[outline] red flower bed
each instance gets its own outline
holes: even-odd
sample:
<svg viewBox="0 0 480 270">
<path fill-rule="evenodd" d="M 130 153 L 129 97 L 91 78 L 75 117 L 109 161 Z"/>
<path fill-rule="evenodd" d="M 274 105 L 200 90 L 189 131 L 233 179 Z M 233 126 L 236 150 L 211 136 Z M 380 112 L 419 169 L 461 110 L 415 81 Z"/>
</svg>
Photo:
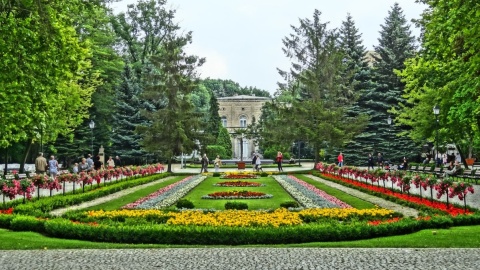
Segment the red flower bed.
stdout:
<svg viewBox="0 0 480 270">
<path fill-rule="evenodd" d="M 398 193 L 386 188 L 371 185 L 361 182 L 353 180 L 348 179 L 343 177 L 329 174 L 325 174 L 327 177 L 359 187 L 376 192 L 395 197 L 399 199 L 403 200 L 417 204 L 437 209 L 445 212 L 453 216 L 461 214 L 472 214 L 473 212 L 456 207 L 450 204 L 448 205 L 445 203 L 437 201 L 432 201 L 427 199 L 414 196 L 406 194 Z"/>
<path fill-rule="evenodd" d="M 4 210 L 0 209 L 0 214 L 5 214 L 9 215 L 13 214 L 13 208 L 11 208 Z"/>
<path fill-rule="evenodd" d="M 228 174 L 221 177 L 223 179 L 254 179 L 258 178 L 258 176 L 254 174 Z"/>
<path fill-rule="evenodd" d="M 263 193 L 262 192 L 244 191 L 222 191 L 224 192 L 219 192 L 211 193 L 205 196 L 202 196 L 202 199 L 254 199 L 258 199 L 274 197 L 272 195 Z"/>
<path fill-rule="evenodd" d="M 257 182 L 241 181 L 229 181 L 225 182 L 220 182 L 215 184 L 215 186 L 230 187 L 258 187 L 264 185 L 262 184 Z"/>
</svg>

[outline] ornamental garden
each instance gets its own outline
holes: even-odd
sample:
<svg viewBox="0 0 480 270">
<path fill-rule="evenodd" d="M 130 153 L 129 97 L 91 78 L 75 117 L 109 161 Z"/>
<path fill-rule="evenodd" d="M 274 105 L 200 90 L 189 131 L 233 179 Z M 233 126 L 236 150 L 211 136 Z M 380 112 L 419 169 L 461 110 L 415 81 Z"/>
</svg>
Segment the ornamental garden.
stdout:
<svg viewBox="0 0 480 270">
<path fill-rule="evenodd" d="M 236 172 L 195 174 L 197 175 L 164 173 L 162 164 L 105 170 L 77 175 L 66 173 L 54 179 L 43 176 L 21 179 L 1 180 L 0 185 L 3 200 L 0 212 L 0 227 L 15 231 L 35 231 L 51 237 L 88 240 L 101 242 L 206 245 L 278 244 L 365 239 L 384 236 L 409 233 L 428 228 L 447 228 L 451 226 L 480 224 L 480 216 L 477 209 L 467 206 L 466 201 L 475 190 L 469 183 L 453 182 L 450 178 L 438 179 L 433 175 L 417 173 L 407 174 L 401 171 L 363 170 L 353 167 L 341 167 L 319 163 L 315 170 L 294 174 Z M 416 210 L 418 215 L 410 216 L 357 198 L 322 183 L 326 181 L 354 189 Z M 68 207 L 93 200 L 103 201 L 89 208 L 74 210 Z M 59 190 L 58 195 L 40 196 L 39 189 Z M 451 199 L 457 196 L 464 204 L 452 204 L 450 200 L 440 201 L 442 197 Z M 421 189 L 422 194 L 410 194 L 412 185 Z M 76 189 L 65 191 L 65 183 L 73 183 Z M 111 194 L 124 194 L 112 199 Z M 10 201 L 6 202 L 4 197 L 10 197 Z"/>
</svg>

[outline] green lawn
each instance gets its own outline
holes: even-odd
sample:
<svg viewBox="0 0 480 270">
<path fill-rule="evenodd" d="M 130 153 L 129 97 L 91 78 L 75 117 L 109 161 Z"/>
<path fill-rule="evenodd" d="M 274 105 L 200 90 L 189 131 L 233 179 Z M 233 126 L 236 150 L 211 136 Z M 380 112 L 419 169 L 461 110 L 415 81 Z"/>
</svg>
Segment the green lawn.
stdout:
<svg viewBox="0 0 480 270">
<path fill-rule="evenodd" d="M 365 240 L 338 242 L 319 242 L 298 244 L 280 245 L 270 245 L 267 247 L 334 247 L 349 248 L 353 247 L 364 248 L 480 248 L 480 226 L 465 226 L 463 227 L 453 227 L 449 229 L 430 230 L 424 230 L 414 233 L 406 235 L 386 237 Z M 0 250 L 15 250 L 48 249 L 107 249 L 130 248 L 156 248 L 181 247 L 169 245 L 124 244 L 104 243 L 99 243 L 86 241 L 50 238 L 37 233 L 29 232 L 14 232 L 3 229 L 0 229 Z M 183 247 L 198 247 L 196 246 L 180 246 Z"/>
<path fill-rule="evenodd" d="M 256 179 L 247 179 L 244 181 L 249 181 L 262 183 L 266 185 L 261 187 L 222 187 L 214 186 L 215 183 L 227 181 L 232 181 L 232 179 L 221 179 L 218 177 L 208 177 L 208 178 L 187 194 L 184 198 L 189 200 L 194 203 L 195 208 L 225 210 L 224 206 L 226 202 L 231 201 L 244 202 L 248 204 L 249 210 L 268 209 L 274 209 L 279 208 L 281 203 L 295 200 L 271 177 L 263 177 Z M 273 195 L 273 198 L 265 199 L 227 200 L 220 200 L 202 199 L 202 196 L 215 192 L 222 191 L 232 191 L 234 190 L 240 191 L 245 190 L 259 192 Z"/>
</svg>

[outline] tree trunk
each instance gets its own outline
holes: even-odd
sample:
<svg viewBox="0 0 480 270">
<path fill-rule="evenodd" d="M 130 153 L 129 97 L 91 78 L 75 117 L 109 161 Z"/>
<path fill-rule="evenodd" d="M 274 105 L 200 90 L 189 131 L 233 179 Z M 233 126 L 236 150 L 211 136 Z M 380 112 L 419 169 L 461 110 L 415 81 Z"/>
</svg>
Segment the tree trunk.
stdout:
<svg viewBox="0 0 480 270">
<path fill-rule="evenodd" d="M 31 149 L 31 146 L 32 144 L 30 139 L 27 143 L 27 145 L 24 154 L 23 161 L 21 162 L 19 171 L 23 173 L 25 173 L 25 164 L 26 162 Z"/>
</svg>

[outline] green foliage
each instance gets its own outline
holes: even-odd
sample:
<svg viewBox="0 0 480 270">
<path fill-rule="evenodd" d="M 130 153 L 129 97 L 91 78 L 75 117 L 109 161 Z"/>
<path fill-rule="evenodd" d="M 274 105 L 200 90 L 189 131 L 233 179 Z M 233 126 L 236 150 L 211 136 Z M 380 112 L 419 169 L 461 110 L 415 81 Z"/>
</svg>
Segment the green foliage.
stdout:
<svg viewBox="0 0 480 270">
<path fill-rule="evenodd" d="M 232 202 L 228 201 L 230 202 L 225 203 L 225 209 L 227 210 L 231 209 L 238 210 L 248 210 L 248 206 L 247 203 L 239 202 Z"/>
<path fill-rule="evenodd" d="M 287 209 L 290 208 L 296 208 L 300 207 L 299 203 L 295 201 L 286 201 L 288 202 L 284 202 L 280 204 L 280 207 L 287 208 Z"/>
<path fill-rule="evenodd" d="M 186 209 L 191 209 L 195 208 L 193 202 L 187 199 L 181 199 L 177 201 L 176 206 L 179 209 L 185 208 Z"/>
<path fill-rule="evenodd" d="M 25 231 L 44 232 L 44 221 L 32 216 L 28 216 L 18 215 L 10 221 L 10 229 L 14 230 L 15 231 Z"/>
<path fill-rule="evenodd" d="M 270 97 L 270 93 L 267 91 L 258 89 L 254 87 L 242 87 L 237 83 L 231 80 L 214 79 L 209 78 L 201 80 L 201 84 L 204 85 L 208 89 L 212 91 L 216 98 L 223 97 L 229 97 L 237 95 L 252 95 L 260 97 Z"/>
<path fill-rule="evenodd" d="M 228 131 L 225 127 L 221 126 L 219 128 L 219 132 L 217 140 L 217 144 L 223 146 L 223 147 L 225 151 L 225 155 L 221 157 L 223 158 L 232 158 L 233 153 L 232 152 L 232 143 Z"/>
<path fill-rule="evenodd" d="M 288 107 L 281 103 L 273 103 L 267 108 L 270 115 L 262 119 L 264 126 L 262 132 L 262 137 L 278 142 L 290 148 L 291 141 L 305 141 L 314 147 L 315 160 L 318 162 L 318 150 L 324 145 L 331 147 L 341 147 L 361 131 L 366 123 L 367 118 L 363 116 L 349 117 L 346 113 L 356 96 L 353 92 L 353 84 L 348 81 L 349 77 L 345 75 L 346 66 L 343 62 L 345 55 L 342 49 L 338 44 L 339 38 L 337 31 L 327 29 L 328 23 L 322 23 L 320 18 L 321 12 L 315 9 L 312 19 L 301 19 L 298 27 L 292 26 L 293 33 L 283 39 L 284 53 L 292 60 L 290 72 L 279 70 L 280 75 L 285 79 L 286 83 L 279 83 L 282 92 L 289 92 L 293 98 Z"/>
<path fill-rule="evenodd" d="M 473 148 L 480 146 L 479 126 L 480 112 L 478 88 L 479 82 L 478 72 L 480 65 L 479 55 L 475 52 L 479 45 L 479 37 L 478 14 L 473 11 L 478 9 L 478 3 L 474 1 L 441 1 L 425 1 L 429 8 L 422 14 L 422 18 L 418 22 L 425 30 L 422 37 L 421 52 L 417 57 L 406 62 L 406 69 L 398 73 L 406 85 L 405 97 L 408 101 L 407 105 L 399 109 L 398 116 L 400 123 L 413 129 L 409 134 L 414 140 L 419 141 L 426 137 L 431 142 L 435 141 L 437 129 L 439 129 L 439 145 L 448 142 L 456 142 L 469 157 L 473 152 Z M 432 109 L 437 104 L 440 108 L 438 122 L 434 121 Z"/>
<path fill-rule="evenodd" d="M 216 157 L 217 155 L 220 156 L 220 159 L 224 158 L 222 157 L 227 157 L 226 151 L 224 147 L 220 145 L 208 145 L 206 151 L 209 160 L 213 161 Z"/>
</svg>

